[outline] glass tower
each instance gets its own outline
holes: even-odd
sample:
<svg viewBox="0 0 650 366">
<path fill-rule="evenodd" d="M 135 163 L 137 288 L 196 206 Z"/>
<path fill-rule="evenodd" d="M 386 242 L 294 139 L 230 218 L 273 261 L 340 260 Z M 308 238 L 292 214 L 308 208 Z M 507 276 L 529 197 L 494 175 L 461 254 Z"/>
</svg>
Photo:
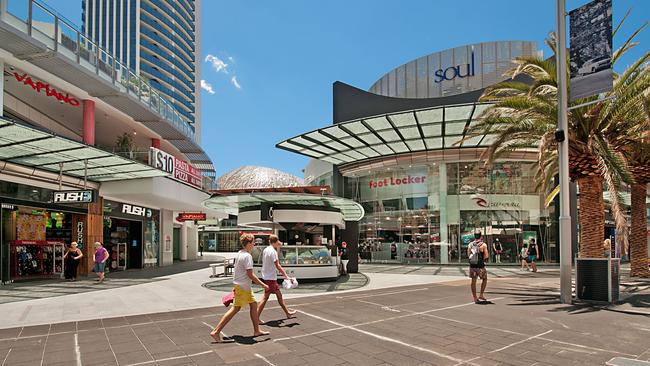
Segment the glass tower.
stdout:
<svg viewBox="0 0 650 366">
<path fill-rule="evenodd" d="M 194 125 L 198 143 L 200 129 L 199 106 L 199 84 L 196 77 L 200 73 L 199 22 L 200 0 L 82 0 L 82 31 L 106 50 L 141 76 L 148 80 L 151 86 L 169 99 L 181 115 L 189 122 Z"/>
</svg>

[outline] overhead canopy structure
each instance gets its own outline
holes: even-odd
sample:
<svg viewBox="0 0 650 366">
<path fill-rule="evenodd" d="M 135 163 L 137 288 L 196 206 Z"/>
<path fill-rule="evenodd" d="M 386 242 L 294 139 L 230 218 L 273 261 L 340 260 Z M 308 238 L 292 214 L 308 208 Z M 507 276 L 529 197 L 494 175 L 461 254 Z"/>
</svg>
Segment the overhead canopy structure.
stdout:
<svg viewBox="0 0 650 366">
<path fill-rule="evenodd" d="M 239 210 L 243 208 L 259 206 L 263 203 L 283 205 L 310 206 L 339 209 L 345 221 L 359 221 L 364 215 L 364 209 L 360 204 L 350 199 L 327 195 L 296 193 L 264 192 L 257 192 L 255 193 L 231 194 L 227 195 L 215 194 L 210 198 L 203 202 L 203 206 L 207 208 L 234 214 L 238 214 Z"/>
<path fill-rule="evenodd" d="M 338 165 L 398 154 L 420 151 L 453 148 L 472 148 L 489 146 L 494 141 L 495 135 L 483 135 L 474 137 L 459 143 L 464 138 L 468 128 L 477 122 L 478 116 L 492 104 L 472 103 L 459 105 L 440 106 L 357 119 L 332 125 L 299 135 L 278 143 L 277 147 Z"/>
<path fill-rule="evenodd" d="M 2 118 L 0 118 L 0 161 L 5 161 L 25 166 L 56 172 L 61 172 L 66 175 L 81 178 L 86 176 L 88 180 L 98 182 L 164 176 L 169 174 L 149 166 L 102 150 L 91 146 L 30 127 Z"/>
</svg>

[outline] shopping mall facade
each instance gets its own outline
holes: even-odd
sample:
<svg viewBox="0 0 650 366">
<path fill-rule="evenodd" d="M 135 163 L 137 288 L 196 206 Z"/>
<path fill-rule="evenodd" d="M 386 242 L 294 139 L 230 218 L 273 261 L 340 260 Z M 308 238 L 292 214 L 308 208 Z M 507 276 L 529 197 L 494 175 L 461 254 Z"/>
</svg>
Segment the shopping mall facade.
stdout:
<svg viewBox="0 0 650 366">
<path fill-rule="evenodd" d="M 498 240 L 502 247 L 501 263 L 516 263 L 518 251 L 524 241 L 534 238 L 541 244 L 545 261 L 557 262 L 555 203 L 545 206 L 545 196 L 539 193 L 534 183 L 534 166 L 537 162 L 537 149 L 533 146 L 510 153 L 491 166 L 485 166 L 482 155 L 495 136 L 487 135 L 466 139 L 465 134 L 489 105 L 478 101 L 485 88 L 504 80 L 504 72 L 512 67 L 515 57 L 541 55 L 533 41 L 502 41 L 467 45 L 431 54 L 409 62 L 385 74 L 366 91 L 336 81 L 333 86 L 333 124 L 281 141 L 277 147 L 312 157 L 305 171 L 306 184 L 332 186 L 334 193 L 361 203 L 366 215 L 357 225 L 351 224 L 345 230 L 358 230 L 358 253 L 362 260 L 410 263 L 458 263 L 466 260 L 466 248 L 476 228 L 482 231 L 493 255 Z"/>
<path fill-rule="evenodd" d="M 80 267 L 80 274 L 88 273 L 92 267 L 92 242 L 101 241 L 112 255 L 107 268 L 114 270 L 170 265 L 174 259 L 195 259 L 198 240 L 198 228 L 194 221 L 178 221 L 177 216 L 183 212 L 205 212 L 200 203 L 210 196 L 206 191 L 213 187 L 214 166 L 199 144 L 197 125 L 187 122 L 168 99 L 154 90 L 146 79 L 121 63 L 118 58 L 86 36 L 73 24 L 39 1 L 0 1 L 0 67 L 3 71 L 0 87 L 0 277 L 1 282 L 38 277 L 57 277 L 62 271 L 62 253 L 72 240 L 78 242 L 85 256 Z M 214 212 L 206 212 L 210 219 L 223 218 Z"/>
</svg>

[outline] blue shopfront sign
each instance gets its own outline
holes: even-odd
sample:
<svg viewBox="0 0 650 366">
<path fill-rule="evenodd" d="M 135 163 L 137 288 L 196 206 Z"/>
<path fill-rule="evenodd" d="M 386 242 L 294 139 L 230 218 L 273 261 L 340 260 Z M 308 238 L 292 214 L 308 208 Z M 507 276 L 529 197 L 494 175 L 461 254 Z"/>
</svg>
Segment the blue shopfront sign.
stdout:
<svg viewBox="0 0 650 366">
<path fill-rule="evenodd" d="M 440 68 L 434 72 L 434 83 L 440 83 L 446 80 L 452 80 L 456 78 L 463 78 L 475 75 L 475 67 L 474 52 L 472 48 L 470 59 L 470 62 L 464 65 L 460 65 L 452 66 L 445 68 Z"/>
</svg>

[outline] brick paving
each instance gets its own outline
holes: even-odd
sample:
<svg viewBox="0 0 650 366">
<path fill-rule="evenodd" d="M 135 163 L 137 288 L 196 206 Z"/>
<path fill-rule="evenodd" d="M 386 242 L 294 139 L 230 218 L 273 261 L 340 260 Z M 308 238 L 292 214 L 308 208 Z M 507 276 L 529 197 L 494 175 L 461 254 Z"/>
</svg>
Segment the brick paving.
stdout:
<svg viewBox="0 0 650 366">
<path fill-rule="evenodd" d="M 450 282 L 348 293 L 342 292 L 290 300 L 290 305 L 300 311 L 296 319 L 280 320 L 282 313 L 272 301 L 263 316 L 269 323 L 270 336 L 250 338 L 252 331 L 247 311 L 241 311 L 224 331 L 235 342 L 227 344 L 212 344 L 208 332 L 225 311 L 224 307 L 199 309 L 135 316 L 119 317 L 0 330 L 0 365 L 263 365 L 536 365 L 603 365 L 615 356 L 650 361 L 650 316 L 614 311 L 605 307 L 559 304 L 556 278 L 518 278 L 490 279 L 488 297 L 494 304 L 478 305 L 471 303 L 466 278 Z"/>
</svg>

